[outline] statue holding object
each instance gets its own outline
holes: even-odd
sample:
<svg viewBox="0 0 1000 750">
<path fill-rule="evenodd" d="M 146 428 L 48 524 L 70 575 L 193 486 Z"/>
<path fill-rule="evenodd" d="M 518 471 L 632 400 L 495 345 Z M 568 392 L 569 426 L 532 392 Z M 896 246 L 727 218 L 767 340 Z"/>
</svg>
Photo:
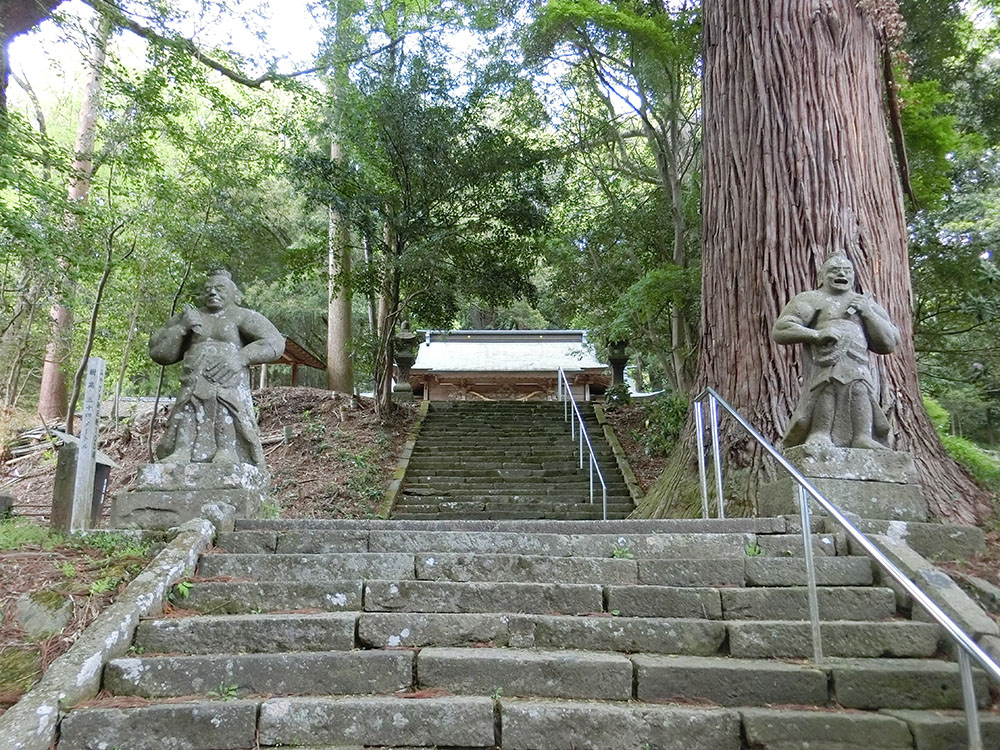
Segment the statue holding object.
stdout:
<svg viewBox="0 0 1000 750">
<path fill-rule="evenodd" d="M 264 470 L 265 463 L 251 397 L 249 366 L 275 361 L 284 351 L 284 337 L 262 314 L 238 306 L 241 294 L 227 271 L 217 271 L 206 280 L 203 306 L 198 309 L 188 306 L 151 335 L 149 356 L 163 366 L 183 361 L 180 391 L 168 418 L 165 434 L 155 449 L 161 463 L 250 464 Z"/>
<path fill-rule="evenodd" d="M 819 288 L 797 294 L 784 308 L 772 329 L 772 339 L 781 344 L 803 344 L 805 351 L 805 372 L 801 395 L 784 438 L 785 448 L 799 445 L 818 450 L 836 447 L 888 450 L 889 424 L 878 403 L 876 379 L 868 353 L 890 354 L 901 342 L 899 331 L 883 308 L 868 295 L 856 293 L 854 266 L 845 253 L 835 253 L 828 257 L 821 268 Z"/>
</svg>

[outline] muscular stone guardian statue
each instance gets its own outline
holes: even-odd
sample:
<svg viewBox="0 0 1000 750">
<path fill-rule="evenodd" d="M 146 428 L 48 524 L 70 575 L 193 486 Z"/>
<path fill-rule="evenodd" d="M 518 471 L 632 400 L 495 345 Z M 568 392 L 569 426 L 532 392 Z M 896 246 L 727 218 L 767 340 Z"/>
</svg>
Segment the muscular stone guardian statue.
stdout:
<svg viewBox="0 0 1000 750">
<path fill-rule="evenodd" d="M 228 272 L 220 271 L 209 277 L 205 285 L 203 306 L 199 310 L 189 306 L 150 336 L 150 355 L 158 364 L 169 365 L 183 360 L 180 392 L 168 419 L 164 436 L 157 446 L 156 454 L 161 463 L 183 464 L 196 463 L 231 464 L 250 464 L 264 470 L 265 463 L 251 397 L 249 365 L 274 362 L 284 351 L 284 337 L 262 314 L 238 306 L 240 293 Z"/>
<path fill-rule="evenodd" d="M 868 353 L 889 354 L 900 344 L 900 333 L 887 314 L 871 297 L 856 293 L 854 265 L 844 253 L 829 256 L 820 269 L 820 288 L 797 294 L 784 308 L 772 329 L 772 339 L 781 344 L 803 344 L 805 351 L 805 372 L 801 395 L 784 438 L 785 448 L 800 445 L 819 450 L 832 447 L 887 449 L 888 421 L 878 405 L 876 382 Z"/>
</svg>

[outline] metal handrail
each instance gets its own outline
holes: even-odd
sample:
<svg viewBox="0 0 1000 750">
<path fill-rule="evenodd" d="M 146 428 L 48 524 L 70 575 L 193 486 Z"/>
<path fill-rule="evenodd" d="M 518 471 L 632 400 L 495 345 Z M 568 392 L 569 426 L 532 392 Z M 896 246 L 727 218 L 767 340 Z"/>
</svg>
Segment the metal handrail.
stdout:
<svg viewBox="0 0 1000 750">
<path fill-rule="evenodd" d="M 557 377 L 557 389 L 558 397 L 564 406 L 564 421 L 569 421 L 571 426 L 571 437 L 576 439 L 579 434 L 579 468 L 583 469 L 583 449 L 585 443 L 589 453 L 589 478 L 590 488 L 589 503 L 594 503 L 594 479 L 595 471 L 602 488 L 602 514 L 603 520 L 607 520 L 607 486 L 597 461 L 596 456 L 584 423 L 583 419 L 571 390 L 568 378 L 563 368 L 559 367 Z M 570 420 L 570 405 L 576 420 Z"/>
<path fill-rule="evenodd" d="M 696 428 L 698 432 L 698 455 L 704 517 L 708 518 L 708 492 L 705 468 L 702 402 L 708 396 L 712 423 L 712 442 L 719 517 L 724 517 L 721 462 L 718 435 L 718 404 L 723 407 L 797 483 L 808 581 L 815 662 L 823 660 L 816 587 L 815 565 L 812 556 L 809 497 L 819 504 L 870 557 L 943 627 L 950 637 L 960 646 L 959 663 L 970 750 L 983 750 L 970 661 L 970 656 L 1000 685 L 1000 666 L 976 644 L 970 636 L 900 569 L 863 533 L 852 524 L 834 504 L 820 493 L 811 483 L 714 389 L 707 387 L 694 400 Z"/>
</svg>

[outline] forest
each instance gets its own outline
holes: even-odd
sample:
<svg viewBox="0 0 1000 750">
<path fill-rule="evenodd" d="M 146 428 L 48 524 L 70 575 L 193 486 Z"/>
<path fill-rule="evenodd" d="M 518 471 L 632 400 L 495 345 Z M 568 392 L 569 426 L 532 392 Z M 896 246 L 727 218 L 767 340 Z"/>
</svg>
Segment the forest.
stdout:
<svg viewBox="0 0 1000 750">
<path fill-rule="evenodd" d="M 380 410 L 391 409 L 392 333 L 404 320 L 413 328 L 584 328 L 599 347 L 626 340 L 636 385 L 663 395 L 648 403 L 649 449 L 671 452 L 668 468 L 640 512 L 649 516 L 682 513 L 692 448 L 683 437 L 688 401 L 702 386 L 715 386 L 771 438 L 781 437 L 801 370 L 792 351 L 778 351 L 766 333 L 785 300 L 811 285 L 826 252 L 855 247 L 860 286 L 883 302 L 904 333 L 903 354 L 879 368 L 896 444 L 914 452 L 937 516 L 972 522 L 989 518 L 1000 479 L 1000 315 L 1000 0 L 327 0 L 267 3 L 259 0 L 8 0 L 0 12 L 0 438 L 43 420 L 61 421 L 77 400 L 86 356 L 108 360 L 105 393 L 115 397 L 170 393 L 178 376 L 151 363 L 146 344 L 150 332 L 184 304 L 196 302 L 206 272 L 228 267 L 252 307 L 328 365 L 303 382 L 344 392 L 371 392 Z M 726 460 L 743 467 L 750 499 L 766 467 L 740 437 L 725 436 Z"/>
</svg>

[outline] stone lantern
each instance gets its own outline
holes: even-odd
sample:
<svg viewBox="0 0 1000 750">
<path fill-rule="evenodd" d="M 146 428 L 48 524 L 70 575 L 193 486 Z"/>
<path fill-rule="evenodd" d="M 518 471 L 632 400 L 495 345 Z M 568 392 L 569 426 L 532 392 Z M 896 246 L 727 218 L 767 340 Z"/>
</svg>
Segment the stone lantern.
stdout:
<svg viewBox="0 0 1000 750">
<path fill-rule="evenodd" d="M 410 332 L 408 322 L 404 322 L 394 337 L 394 347 L 395 361 L 398 372 L 397 380 L 393 388 L 393 399 L 399 401 L 409 401 L 413 400 L 412 386 L 409 381 L 411 368 L 416 360 L 418 348 L 424 339 L 424 334 Z"/>
<path fill-rule="evenodd" d="M 608 343 L 608 356 L 609 362 L 612 368 L 612 380 L 611 387 L 613 387 L 624 384 L 624 371 L 628 361 L 628 356 L 626 352 L 626 348 L 628 344 L 628 340 L 619 340 Z"/>
</svg>

